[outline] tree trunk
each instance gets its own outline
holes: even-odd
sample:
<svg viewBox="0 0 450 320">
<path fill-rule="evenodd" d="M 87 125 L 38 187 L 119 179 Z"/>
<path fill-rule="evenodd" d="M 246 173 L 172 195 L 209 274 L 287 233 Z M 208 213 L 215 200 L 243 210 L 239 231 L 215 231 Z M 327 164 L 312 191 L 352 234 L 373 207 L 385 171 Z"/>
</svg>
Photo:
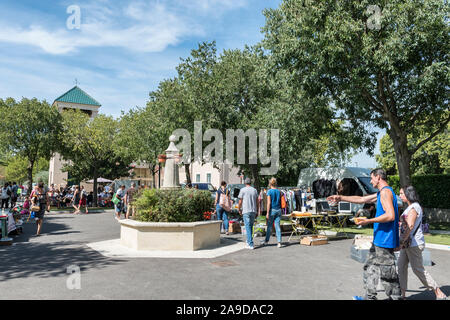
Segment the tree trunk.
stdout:
<svg viewBox="0 0 450 320">
<path fill-rule="evenodd" d="M 260 181 L 258 173 L 258 168 L 257 164 L 250 164 L 251 170 L 252 178 L 254 185 L 255 188 L 259 193 L 260 189 Z"/>
<path fill-rule="evenodd" d="M 189 171 L 190 167 L 190 164 L 184 164 L 186 177 L 187 182 L 185 183 L 190 184 L 192 183 L 191 179 L 190 170 Z"/>
<path fill-rule="evenodd" d="M 155 178 L 156 170 L 156 165 L 149 165 L 149 169 L 152 175 L 152 188 L 156 188 L 156 182 Z"/>
<path fill-rule="evenodd" d="M 28 187 L 27 193 L 28 197 L 31 193 L 32 189 L 33 177 L 33 173 L 34 161 L 29 161 L 27 169 Z"/>
<path fill-rule="evenodd" d="M 93 190 L 94 188 L 93 197 L 93 205 L 94 207 L 98 207 L 98 201 L 97 190 L 98 186 L 97 179 L 98 177 L 97 170 L 94 166 L 93 177 Z"/>
<path fill-rule="evenodd" d="M 393 142 L 396 158 L 397 164 L 400 180 L 400 184 L 402 187 L 406 185 L 411 185 L 411 179 L 410 168 L 411 156 L 407 144 L 407 137 L 403 132 L 399 133 L 394 132 L 391 128 L 389 134 Z"/>
</svg>

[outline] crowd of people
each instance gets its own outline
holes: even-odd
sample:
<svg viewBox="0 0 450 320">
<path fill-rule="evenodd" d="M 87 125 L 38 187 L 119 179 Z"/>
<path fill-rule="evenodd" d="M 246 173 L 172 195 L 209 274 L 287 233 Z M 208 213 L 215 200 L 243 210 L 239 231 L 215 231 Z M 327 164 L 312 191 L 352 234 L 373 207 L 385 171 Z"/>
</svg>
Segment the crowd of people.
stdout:
<svg viewBox="0 0 450 320">
<path fill-rule="evenodd" d="M 379 190 L 377 193 L 365 196 L 356 195 L 352 196 L 334 195 L 326 199 L 331 202 L 345 201 L 355 203 L 375 203 L 375 216 L 368 219 L 362 219 L 355 223 L 360 226 L 374 224 L 374 237 L 368 258 L 363 267 L 364 296 L 355 296 L 354 300 L 377 300 L 377 287 L 379 280 L 383 284 L 387 296 L 393 300 L 406 299 L 408 272 L 408 265 L 410 265 L 414 273 L 428 290 L 433 290 L 438 300 L 446 300 L 447 296 L 442 291 L 423 265 L 422 251 L 425 247 L 424 235 L 421 228 L 423 217 L 423 212 L 416 189 L 412 186 L 405 186 L 400 189 L 400 198 L 408 207 L 400 214 L 397 202 L 397 197 L 393 189 L 388 185 L 386 172 L 382 169 L 374 169 L 371 173 L 371 183 L 373 187 Z M 239 199 L 239 211 L 243 218 L 246 231 L 246 249 L 254 249 L 252 230 L 259 207 L 257 191 L 251 185 L 250 179 L 245 179 L 246 186 L 240 190 Z M 282 248 L 280 222 L 281 210 L 283 206 L 281 194 L 277 187 L 277 179 L 271 178 L 269 184 L 269 190 L 267 194 L 267 211 L 266 215 L 267 229 L 265 239 L 261 242 L 261 246 L 267 245 L 271 235 L 272 224 L 275 228 L 278 248 Z M 218 219 L 223 221 L 223 227 L 228 235 L 228 221 L 227 217 L 230 198 L 226 188 L 227 183 L 223 181 L 216 195 L 215 204 Z M 395 254 L 399 250 L 399 256 L 397 264 Z"/>
<path fill-rule="evenodd" d="M 93 206 L 94 194 L 93 192 L 87 192 L 83 186 L 70 186 L 62 187 L 58 188 L 51 185 L 48 191 L 50 204 L 55 207 L 59 208 L 70 207 L 74 207 L 78 214 L 81 207 L 85 207 L 85 208 Z M 113 207 L 111 200 L 113 196 L 114 192 L 114 188 L 108 186 L 104 187 L 100 186 L 97 191 L 97 199 L 99 207 Z M 87 208 L 86 211 L 87 214 Z"/>
<path fill-rule="evenodd" d="M 334 195 L 327 198 L 330 203 L 343 201 L 362 204 L 374 204 L 375 215 L 370 218 L 358 220 L 356 224 L 361 226 L 373 223 L 374 235 L 368 258 L 363 267 L 364 296 L 355 296 L 355 300 L 374 300 L 377 296 L 377 285 L 380 280 L 389 298 L 395 300 L 406 298 L 408 266 L 410 264 L 414 273 L 427 288 L 434 291 L 437 299 L 448 299 L 426 269 L 423 267 L 422 252 L 425 247 L 424 235 L 421 229 L 423 212 L 416 189 L 412 186 L 405 186 L 400 189 L 400 198 L 408 207 L 400 214 L 394 190 L 388 185 L 386 172 L 382 169 L 376 169 L 371 172 L 371 185 L 379 190 L 376 194 L 357 196 Z M 74 186 L 57 189 L 53 185 L 46 191 L 43 183 L 39 183 L 25 200 L 23 208 L 35 212 L 37 231 L 36 235 L 40 234 L 45 211 L 50 209 L 51 204 L 59 208 L 71 206 L 75 208 L 75 214 L 79 214 L 83 206 L 88 214 L 88 207 L 92 205 L 93 193 L 87 193 L 82 186 Z M 144 187 L 133 184 L 126 190 L 125 185 L 121 185 L 116 193 L 112 187 L 98 187 L 98 202 L 101 207 L 113 204 L 117 221 L 123 213 L 126 219 L 135 217 L 135 209 L 134 200 Z M 248 177 L 245 181 L 245 187 L 240 190 L 238 209 L 243 218 L 246 231 L 246 249 L 254 249 L 253 234 L 253 225 L 260 208 L 257 190 L 251 186 L 251 181 Z M 266 214 L 267 230 L 261 246 L 267 245 L 270 239 L 272 224 L 275 228 L 278 247 L 282 248 L 280 219 L 283 203 L 276 179 L 272 178 L 269 182 L 269 190 L 267 194 Z M 222 229 L 228 234 L 228 216 L 232 205 L 226 181 L 222 181 L 220 188 L 217 190 L 214 205 L 217 219 L 222 221 Z M 5 184 L 1 191 L 2 208 L 14 205 L 21 192 L 21 187 L 14 182 Z M 395 254 L 396 250 L 400 252 L 397 267 Z"/>
<path fill-rule="evenodd" d="M 4 184 L 4 185 L 1 189 L 1 195 L 0 193 L 1 201 L 1 209 L 8 209 L 9 207 L 13 208 L 16 204 L 17 200 L 21 193 L 24 187 L 22 186 L 19 187 L 16 182 L 8 182 Z"/>
</svg>

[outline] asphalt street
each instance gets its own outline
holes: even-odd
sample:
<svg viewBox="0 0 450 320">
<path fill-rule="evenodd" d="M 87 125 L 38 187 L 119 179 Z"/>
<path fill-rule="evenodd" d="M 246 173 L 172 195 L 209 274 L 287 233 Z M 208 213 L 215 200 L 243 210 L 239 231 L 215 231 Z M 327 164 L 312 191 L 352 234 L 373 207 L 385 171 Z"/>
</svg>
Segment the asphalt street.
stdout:
<svg viewBox="0 0 450 320">
<path fill-rule="evenodd" d="M 24 224 L 24 234 L 15 237 L 13 245 L 0 247 L 0 283 L 1 299 L 33 300 L 38 299 L 128 300 L 159 299 L 170 300 L 185 299 L 194 300 L 198 299 L 243 300 L 249 299 L 264 300 L 271 299 L 292 300 L 349 300 L 354 295 L 363 295 L 362 264 L 350 258 L 351 239 L 330 241 L 327 245 L 308 247 L 293 241 L 282 248 L 277 248 L 274 236 L 267 247 L 258 247 L 254 250 L 243 250 L 212 259 L 110 258 L 104 256 L 85 245 L 89 243 L 120 238 L 120 228 L 111 211 L 110 212 L 77 215 L 56 213 L 46 214 L 42 236 L 35 237 L 36 226 L 32 221 Z M 450 252 L 430 249 L 434 265 L 426 268 L 440 285 L 444 293 L 450 296 L 450 275 L 447 270 L 450 263 Z M 409 268 L 409 287 L 407 299 L 434 300 L 434 295 L 425 289 Z M 75 280 L 74 275 L 70 271 L 80 269 L 80 277 Z M 242 241 L 241 235 L 222 236 Z M 379 298 L 386 299 L 386 295 L 380 289 Z M 282 241 L 287 241 L 287 235 Z"/>
</svg>

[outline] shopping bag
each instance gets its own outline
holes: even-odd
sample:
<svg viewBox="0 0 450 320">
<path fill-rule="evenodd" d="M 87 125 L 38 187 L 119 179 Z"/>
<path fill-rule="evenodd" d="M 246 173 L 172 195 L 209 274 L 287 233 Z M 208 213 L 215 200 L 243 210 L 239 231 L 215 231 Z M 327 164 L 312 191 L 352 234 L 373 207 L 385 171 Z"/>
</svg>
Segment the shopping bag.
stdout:
<svg viewBox="0 0 450 320">
<path fill-rule="evenodd" d="M 219 203 L 220 207 L 222 207 L 226 212 L 230 212 L 231 210 L 231 205 L 232 207 L 231 201 L 228 196 L 222 193 L 220 197 Z"/>
<path fill-rule="evenodd" d="M 116 193 L 115 193 L 111 201 L 116 205 L 121 201 L 119 200 L 121 199 L 117 198 Z"/>
</svg>

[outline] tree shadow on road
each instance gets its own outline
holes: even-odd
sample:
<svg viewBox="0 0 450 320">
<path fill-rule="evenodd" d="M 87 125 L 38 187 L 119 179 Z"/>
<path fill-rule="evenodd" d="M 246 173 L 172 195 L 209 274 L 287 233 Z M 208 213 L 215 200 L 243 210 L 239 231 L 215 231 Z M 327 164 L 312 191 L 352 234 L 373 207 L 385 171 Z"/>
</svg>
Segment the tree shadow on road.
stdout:
<svg viewBox="0 0 450 320">
<path fill-rule="evenodd" d="M 94 268 L 102 268 L 126 261 L 106 257 L 86 246 L 85 242 L 73 241 L 63 241 L 59 240 L 51 242 L 51 237 L 69 233 L 79 233 L 79 231 L 74 231 L 66 224 L 53 222 L 51 218 L 44 221 L 42 236 L 35 237 L 36 227 L 35 223 L 28 222 L 23 225 L 24 233 L 14 237 L 13 246 L 0 246 L 0 282 L 6 280 L 18 278 L 37 277 L 45 278 L 59 276 L 67 276 L 67 268 L 74 265 L 79 267 L 81 271 Z"/>
</svg>

